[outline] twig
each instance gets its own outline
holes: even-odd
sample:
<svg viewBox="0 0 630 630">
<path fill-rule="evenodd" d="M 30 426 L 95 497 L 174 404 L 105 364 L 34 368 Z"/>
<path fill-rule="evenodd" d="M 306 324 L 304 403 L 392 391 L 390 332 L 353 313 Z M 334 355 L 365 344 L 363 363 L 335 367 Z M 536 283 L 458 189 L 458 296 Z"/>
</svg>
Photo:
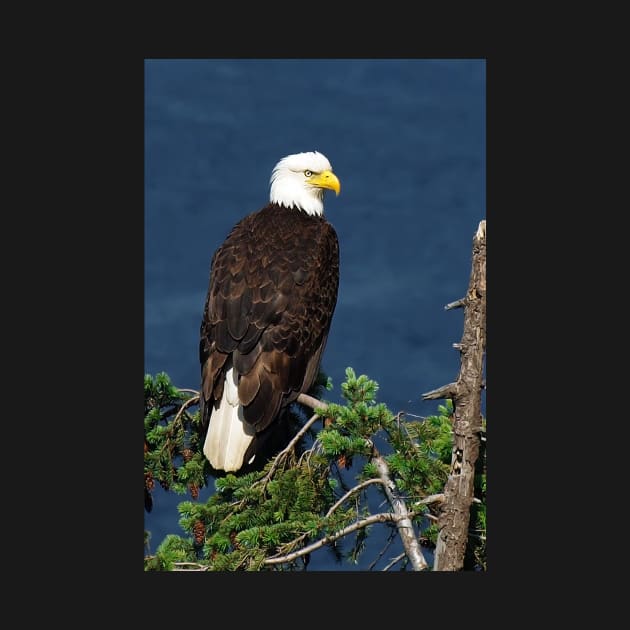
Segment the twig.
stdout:
<svg viewBox="0 0 630 630">
<path fill-rule="evenodd" d="M 309 407 L 313 409 L 327 409 L 328 405 L 317 399 L 307 394 L 302 393 L 297 397 L 297 402 Z"/>
<path fill-rule="evenodd" d="M 173 420 L 167 433 L 166 438 L 160 449 L 160 454 L 167 450 L 172 458 L 172 453 L 171 436 L 174 435 L 177 430 L 177 424 L 186 408 L 189 406 L 198 402 L 200 396 L 196 395 L 183 402 Z"/>
<path fill-rule="evenodd" d="M 400 417 L 404 415 L 414 415 L 412 414 L 407 414 L 401 411 L 396 415 L 397 427 L 399 432 L 403 429 L 412 446 L 417 452 L 420 446 L 416 439 L 412 437 L 409 431 L 408 426 L 405 422 L 402 426 L 400 422 Z M 419 417 L 418 415 L 413 417 Z"/>
<path fill-rule="evenodd" d="M 174 571 L 208 571 L 209 567 L 205 565 L 199 563 L 191 562 L 173 562 L 174 567 L 185 567 L 189 566 L 196 567 L 191 569 L 187 568 L 174 568 Z"/>
<path fill-rule="evenodd" d="M 396 522 L 403 517 L 390 513 L 379 513 L 365 518 L 350 525 L 335 533 L 325 537 L 295 552 L 290 553 L 284 556 L 268 558 L 263 561 L 263 564 L 280 564 L 292 561 L 300 557 L 316 550 L 357 530 L 375 523 Z"/>
<path fill-rule="evenodd" d="M 404 558 L 406 554 L 403 552 L 398 556 L 396 557 L 381 570 L 383 571 L 388 571 L 391 567 Z"/>
<path fill-rule="evenodd" d="M 193 389 L 183 388 L 177 388 L 180 392 L 189 393 L 196 395 L 198 398 L 199 394 L 199 391 Z"/>
<path fill-rule="evenodd" d="M 396 534 L 396 531 L 392 529 L 389 535 L 385 545 L 373 562 L 367 567 L 370 572 L 375 566 L 385 552 L 391 545 L 393 541 Z M 403 556 L 405 555 L 403 551 Z"/>
<path fill-rule="evenodd" d="M 320 417 L 315 413 L 304 425 L 298 432 L 295 436 L 289 443 L 287 447 L 281 451 L 280 455 L 290 452 L 295 445 L 308 430 Z"/>
<path fill-rule="evenodd" d="M 255 483 L 268 482 L 282 459 L 288 455 L 295 445 L 308 430 L 321 416 L 314 414 L 303 426 L 289 443 L 286 448 L 281 451 L 274 459 L 273 463 L 265 477 Z"/>
<path fill-rule="evenodd" d="M 477 538 L 483 541 L 486 541 L 486 537 L 480 534 L 477 534 L 470 532 L 467 534 L 471 537 Z"/>
<path fill-rule="evenodd" d="M 466 301 L 465 297 L 455 301 L 448 304 L 444 307 L 445 310 L 449 310 L 463 307 L 466 305 Z"/>
<path fill-rule="evenodd" d="M 422 499 L 414 502 L 414 505 L 427 504 L 439 502 L 443 502 L 445 498 L 443 493 L 436 494 L 430 495 Z"/>
<path fill-rule="evenodd" d="M 345 502 L 352 494 L 361 490 L 365 487 L 371 484 L 378 483 L 383 484 L 383 479 L 379 479 L 373 478 L 363 482 L 352 488 L 331 507 L 327 512 L 326 517 L 330 516 L 332 512 Z"/>
<path fill-rule="evenodd" d="M 174 424 L 178 421 L 181 416 L 186 408 L 191 405 L 197 403 L 199 400 L 199 395 L 191 397 L 182 404 L 180 409 L 175 417 L 173 421 Z"/>
</svg>

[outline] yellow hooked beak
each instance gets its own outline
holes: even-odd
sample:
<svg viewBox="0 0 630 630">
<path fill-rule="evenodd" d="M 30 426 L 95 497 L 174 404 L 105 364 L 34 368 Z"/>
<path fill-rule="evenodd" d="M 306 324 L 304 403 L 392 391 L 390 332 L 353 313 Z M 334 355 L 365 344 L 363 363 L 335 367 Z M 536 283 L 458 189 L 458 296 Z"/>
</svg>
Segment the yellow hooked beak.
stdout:
<svg viewBox="0 0 630 630">
<path fill-rule="evenodd" d="M 336 194 L 338 196 L 340 192 L 340 182 L 336 175 L 330 170 L 326 170 L 319 173 L 313 174 L 308 183 L 316 187 L 333 190 Z"/>
</svg>

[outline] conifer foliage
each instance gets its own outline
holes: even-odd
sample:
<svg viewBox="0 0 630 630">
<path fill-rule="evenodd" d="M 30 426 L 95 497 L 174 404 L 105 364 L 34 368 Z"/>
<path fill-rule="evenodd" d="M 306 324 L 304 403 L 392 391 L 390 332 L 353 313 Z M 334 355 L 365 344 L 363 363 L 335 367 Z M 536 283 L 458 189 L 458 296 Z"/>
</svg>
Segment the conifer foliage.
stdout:
<svg viewBox="0 0 630 630">
<path fill-rule="evenodd" d="M 378 383 L 348 368 L 340 390 L 346 404 L 320 404 L 309 420 L 304 405 L 294 404 L 294 423 L 301 430 L 297 439 L 257 471 L 213 477 L 202 451 L 203 444 L 196 391 L 175 388 L 167 374 L 145 375 L 145 451 L 144 456 L 145 508 L 150 511 L 155 483 L 170 491 L 189 496 L 178 505 L 181 534 L 171 533 L 151 553 L 145 532 L 145 571 L 306 570 L 311 554 L 329 547 L 342 562 L 356 563 L 365 550 L 365 540 L 378 524 L 389 529 L 388 545 L 395 539 L 401 515 L 391 508 L 392 490 L 405 505 L 417 539 L 427 548 L 435 544 L 440 501 L 451 461 L 453 408 L 450 400 L 438 407 L 438 415 L 413 420 L 400 413 L 395 415 L 383 404 L 377 402 Z M 476 488 L 479 497 L 471 523 L 470 554 L 475 570 L 485 570 L 485 449 Z M 370 565 L 386 569 L 408 569 L 410 553 L 392 559 L 384 554 Z M 212 483 L 216 490 L 205 503 L 198 501 L 199 489 Z M 332 385 L 320 374 L 318 393 Z M 367 500 L 376 493 L 382 496 L 377 502 Z M 383 478 L 383 461 L 389 475 Z M 380 506 L 378 512 L 369 506 Z"/>
</svg>

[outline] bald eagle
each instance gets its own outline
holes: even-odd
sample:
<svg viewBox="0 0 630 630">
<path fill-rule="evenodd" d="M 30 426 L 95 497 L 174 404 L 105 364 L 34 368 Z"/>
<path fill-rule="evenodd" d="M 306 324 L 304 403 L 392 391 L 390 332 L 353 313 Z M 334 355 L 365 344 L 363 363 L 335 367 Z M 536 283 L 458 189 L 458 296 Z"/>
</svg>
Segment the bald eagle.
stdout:
<svg viewBox="0 0 630 630">
<path fill-rule="evenodd" d="M 257 455 L 261 459 L 270 445 L 282 440 L 282 422 L 288 407 L 301 393 L 309 391 L 317 377 L 337 300 L 339 276 L 339 246 L 335 230 L 324 217 L 324 190 L 340 191 L 340 182 L 326 157 L 316 151 L 288 155 L 278 162 L 271 172 L 269 203 L 237 223 L 212 258 L 209 285 L 202 318 L 199 350 L 201 369 L 200 411 L 205 437 L 203 451 L 215 471 L 233 472 L 253 466 Z"/>
</svg>

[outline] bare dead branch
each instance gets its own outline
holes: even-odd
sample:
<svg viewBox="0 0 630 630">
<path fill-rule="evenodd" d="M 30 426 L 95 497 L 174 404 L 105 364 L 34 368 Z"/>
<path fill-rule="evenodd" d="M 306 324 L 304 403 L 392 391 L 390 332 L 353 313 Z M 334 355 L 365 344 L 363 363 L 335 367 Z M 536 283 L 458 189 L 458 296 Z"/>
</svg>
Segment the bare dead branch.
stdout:
<svg viewBox="0 0 630 630">
<path fill-rule="evenodd" d="M 459 300 L 452 302 L 448 304 L 443 308 L 446 310 L 450 310 L 463 307 L 466 305 L 466 299 L 464 298 L 459 299 Z"/>
<path fill-rule="evenodd" d="M 430 495 L 420 500 L 414 502 L 414 505 L 428 504 L 435 503 L 443 503 L 445 498 L 443 493 L 436 494 Z"/>
<path fill-rule="evenodd" d="M 422 394 L 422 400 L 445 399 L 451 399 L 455 397 L 456 393 L 456 383 L 450 383 L 429 392 Z"/>
<path fill-rule="evenodd" d="M 473 240 L 472 268 L 466 298 L 463 335 L 460 345 L 460 371 L 453 389 L 453 447 L 450 473 L 444 491 L 444 503 L 438 523 L 439 529 L 435 553 L 434 570 L 457 571 L 463 568 L 470 518 L 470 509 L 473 502 L 475 467 L 479 454 L 482 425 L 481 402 L 482 379 L 486 337 L 486 221 L 481 221 Z"/>
</svg>

